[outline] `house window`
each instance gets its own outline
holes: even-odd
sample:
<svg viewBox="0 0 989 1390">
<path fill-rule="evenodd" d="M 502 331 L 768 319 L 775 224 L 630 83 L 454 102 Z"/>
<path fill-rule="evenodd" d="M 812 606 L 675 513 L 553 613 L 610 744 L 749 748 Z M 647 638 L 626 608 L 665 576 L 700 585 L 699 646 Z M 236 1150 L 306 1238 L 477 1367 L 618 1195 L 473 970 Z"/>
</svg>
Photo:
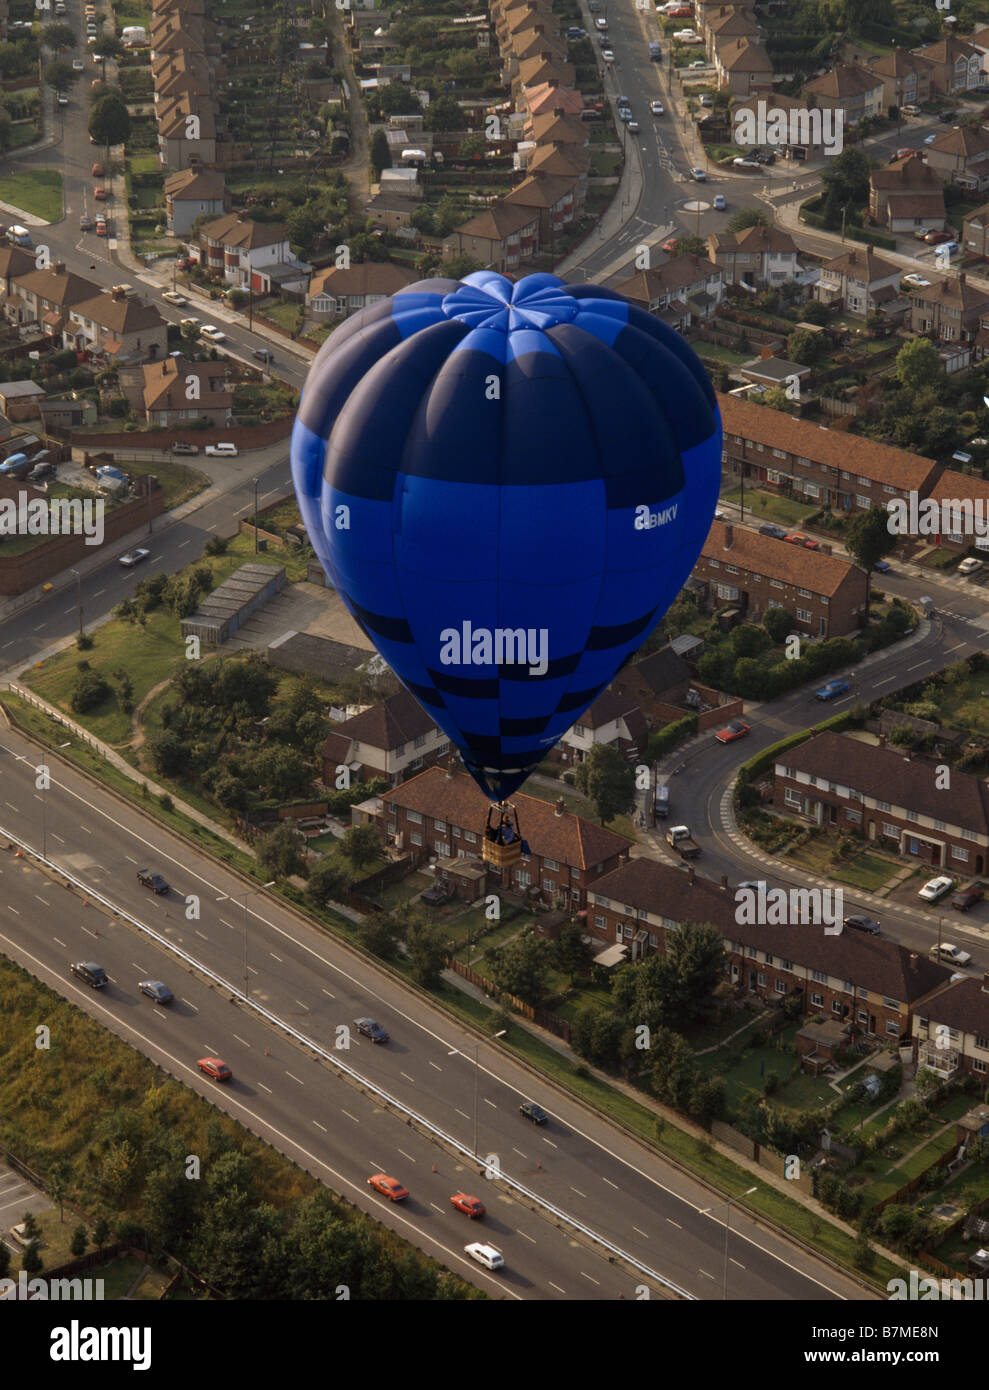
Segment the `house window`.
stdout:
<svg viewBox="0 0 989 1390">
<path fill-rule="evenodd" d="M 832 1012 L 840 1017 L 843 1007 L 844 1007 L 839 1000 L 836 999 L 832 1001 Z"/>
<path fill-rule="evenodd" d="M 783 980 L 776 979 L 774 983 L 774 991 L 779 994 L 786 994 L 786 984 Z"/>
<path fill-rule="evenodd" d="M 786 455 L 785 451 L 777 449 L 773 449 L 773 457 L 780 459 L 785 459 Z"/>
<path fill-rule="evenodd" d="M 900 828 L 894 824 L 889 822 L 883 822 L 882 827 L 882 834 L 887 837 L 899 840 L 901 832 Z"/>
<path fill-rule="evenodd" d="M 409 823 L 420 825 L 424 822 L 421 814 L 413 811 L 406 811 L 406 817 Z"/>
<path fill-rule="evenodd" d="M 986 1073 L 987 1069 L 986 1062 L 980 1059 L 973 1059 L 972 1064 L 972 1070 L 981 1074 Z"/>
<path fill-rule="evenodd" d="M 876 804 L 876 810 L 887 812 L 891 811 L 891 804 L 877 799 Z"/>
<path fill-rule="evenodd" d="M 723 600 L 730 601 L 734 601 L 738 599 L 739 595 L 739 591 L 736 586 L 724 585 L 720 584 L 715 586 L 718 597 Z"/>
<path fill-rule="evenodd" d="M 466 842 L 472 844 L 477 842 L 477 837 L 476 833 L 465 829 L 464 834 L 464 838 Z"/>
<path fill-rule="evenodd" d="M 595 927 L 603 929 L 606 925 L 606 918 L 602 915 L 595 915 L 594 922 Z"/>
<path fill-rule="evenodd" d="M 779 963 L 781 969 L 788 971 L 792 971 L 792 961 L 788 959 L 782 958 Z"/>
<path fill-rule="evenodd" d="M 765 987 L 767 978 L 765 974 L 761 972 L 757 974 L 757 983 L 759 987 Z"/>
<path fill-rule="evenodd" d="M 733 575 L 737 575 L 739 571 L 737 567 L 727 564 L 725 566 L 726 572 Z"/>
<path fill-rule="evenodd" d="M 710 567 L 714 569 L 720 569 L 720 562 L 712 558 L 709 562 Z"/>
<path fill-rule="evenodd" d="M 899 1036 L 900 1032 L 899 1022 L 888 1020 L 885 1025 L 885 1031 L 887 1035 L 895 1037 Z"/>
<path fill-rule="evenodd" d="M 804 491 L 808 497 L 818 498 L 820 494 L 820 488 L 815 484 L 808 483 L 804 484 Z"/>
<path fill-rule="evenodd" d="M 810 1001 L 812 1006 L 821 1007 L 823 1006 L 823 995 L 819 992 L 815 992 L 811 994 Z"/>
<path fill-rule="evenodd" d="M 770 586 L 775 588 L 782 589 L 785 587 L 782 581 L 770 578 Z"/>
<path fill-rule="evenodd" d="M 969 859 L 969 852 L 953 846 L 952 851 L 952 858 L 963 863 L 968 863 Z"/>
<path fill-rule="evenodd" d="M 812 618 L 812 614 L 810 610 L 802 609 L 798 607 L 796 611 L 797 620 L 809 623 Z"/>
<path fill-rule="evenodd" d="M 449 858 L 451 854 L 451 846 L 449 842 L 445 841 L 434 841 L 434 851 L 439 858 Z"/>
<path fill-rule="evenodd" d="M 799 791 L 789 788 L 785 790 L 785 804 L 799 809 L 803 803 Z"/>
<path fill-rule="evenodd" d="M 860 811 L 851 809 L 846 809 L 845 816 L 847 821 L 854 824 L 860 824 L 862 820 L 862 815 Z"/>
<path fill-rule="evenodd" d="M 434 827 L 436 831 L 443 832 L 446 830 L 446 822 L 438 819 L 434 819 Z"/>
<path fill-rule="evenodd" d="M 414 845 L 421 846 L 423 842 L 421 834 L 417 833 L 410 834 L 410 842 Z"/>
<path fill-rule="evenodd" d="M 542 884 L 543 889 L 548 892 L 555 892 L 555 880 L 544 878 Z"/>
<path fill-rule="evenodd" d="M 867 1025 L 869 1017 L 867 1010 L 859 1010 L 857 1014 L 857 1022 L 862 1025 Z"/>
<path fill-rule="evenodd" d="M 804 589 L 798 589 L 799 596 L 807 598 L 811 598 L 811 591 Z"/>
<path fill-rule="evenodd" d="M 906 812 L 906 818 L 908 821 L 917 822 L 919 818 L 917 812 L 908 810 Z"/>
<path fill-rule="evenodd" d="M 559 870 L 560 866 L 558 862 L 545 856 L 544 859 L 544 868 L 555 871 Z"/>
<path fill-rule="evenodd" d="M 883 1006 L 889 1009 L 899 1011 L 899 1001 L 884 996 L 883 1002 Z"/>
<path fill-rule="evenodd" d="M 989 1035 L 981 1035 L 975 1034 L 975 1047 L 981 1050 L 989 1051 Z"/>
<path fill-rule="evenodd" d="M 872 504 L 871 500 L 868 496 L 856 495 L 856 504 L 859 508 L 866 509 L 870 509 Z"/>
<path fill-rule="evenodd" d="M 420 748 L 425 744 L 426 740 L 426 735 L 420 735 L 415 738 L 414 743 L 414 748 Z"/>
<path fill-rule="evenodd" d="M 826 973 L 814 969 L 811 973 L 812 980 L 822 983 L 826 983 L 827 979 Z"/>
</svg>

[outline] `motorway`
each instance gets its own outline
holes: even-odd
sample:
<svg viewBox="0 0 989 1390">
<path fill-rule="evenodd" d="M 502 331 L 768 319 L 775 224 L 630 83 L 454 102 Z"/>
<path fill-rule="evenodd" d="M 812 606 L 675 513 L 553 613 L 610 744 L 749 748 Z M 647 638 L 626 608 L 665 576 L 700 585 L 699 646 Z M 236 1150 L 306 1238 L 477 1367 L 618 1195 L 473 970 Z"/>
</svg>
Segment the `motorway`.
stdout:
<svg viewBox="0 0 989 1390">
<path fill-rule="evenodd" d="M 0 949 L 330 1185 L 490 1292 L 539 1299 L 634 1297 L 637 1285 L 661 1286 L 610 1260 L 599 1248 L 482 1176 L 483 1164 L 465 1162 L 236 1002 L 246 974 L 250 998 L 323 1047 L 332 1047 L 339 1027 L 370 1013 L 388 1028 L 393 1042 L 378 1048 L 353 1034 L 345 1060 L 429 1122 L 528 1188 L 696 1299 L 720 1298 L 724 1273 L 724 1210 L 705 1188 L 476 1037 L 360 955 L 327 938 L 276 900 L 257 893 L 245 899 L 241 880 L 48 754 L 53 780 L 46 799 L 34 788 L 38 749 L 11 730 L 0 731 L 0 828 L 22 839 L 232 985 L 231 992 L 213 986 L 133 927 L 50 879 L 28 859 L 0 853 Z M 867 1297 L 856 1283 L 751 1221 L 743 1207 L 732 1210 L 727 1297 L 768 1300 L 824 1300 Z M 462 1245 L 487 1236 L 505 1253 L 506 1274 L 490 1277 L 464 1258 Z M 410 1188 L 412 1198 L 399 1209 L 369 1193 L 365 1178 L 374 1171 L 387 1171 Z M 461 1187 L 482 1197 L 491 1212 L 480 1231 L 451 1210 L 448 1196 Z M 104 964 L 113 983 L 98 994 L 70 977 L 67 966 L 80 958 Z M 234 1084 L 225 1090 L 199 1076 L 194 1062 L 203 1055 L 221 1055 L 234 1071 Z M 135 986 L 144 977 L 163 978 L 177 1000 L 168 1011 L 139 996 Z M 173 886 L 167 898 L 156 898 L 136 883 L 137 868 L 160 870 Z M 522 1098 L 534 1099 L 552 1115 L 546 1128 L 533 1127 L 517 1113 Z M 185 899 L 199 897 L 199 919 L 186 920 Z"/>
</svg>

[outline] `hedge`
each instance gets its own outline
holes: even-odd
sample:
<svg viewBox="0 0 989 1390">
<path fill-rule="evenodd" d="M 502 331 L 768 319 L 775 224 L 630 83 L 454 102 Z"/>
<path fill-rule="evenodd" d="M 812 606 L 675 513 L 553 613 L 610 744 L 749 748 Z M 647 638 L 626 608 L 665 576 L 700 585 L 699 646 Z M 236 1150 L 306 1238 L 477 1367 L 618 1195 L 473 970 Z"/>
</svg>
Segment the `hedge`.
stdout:
<svg viewBox="0 0 989 1390">
<path fill-rule="evenodd" d="M 810 729 L 804 729 L 770 746 L 742 765 L 738 772 L 739 779 L 752 780 L 774 762 L 779 754 L 817 734 L 826 731 L 839 732 L 855 722 L 853 711 L 847 711 L 817 723 Z"/>
<path fill-rule="evenodd" d="M 655 758 L 671 750 L 688 737 L 697 732 L 698 717 L 695 712 L 675 721 L 671 722 L 650 737 L 649 744 L 649 757 Z"/>
</svg>

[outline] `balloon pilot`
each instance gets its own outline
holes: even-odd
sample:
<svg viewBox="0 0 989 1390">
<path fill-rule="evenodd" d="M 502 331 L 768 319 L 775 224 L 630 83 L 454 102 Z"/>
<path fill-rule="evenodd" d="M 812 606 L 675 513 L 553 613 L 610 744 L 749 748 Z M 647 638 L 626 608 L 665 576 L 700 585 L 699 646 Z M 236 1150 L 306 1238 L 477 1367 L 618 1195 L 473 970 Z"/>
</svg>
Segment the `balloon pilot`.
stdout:
<svg viewBox="0 0 989 1390">
<path fill-rule="evenodd" d="M 482 844 L 482 855 L 485 861 L 502 868 L 518 860 L 523 853 L 529 853 L 529 847 L 522 838 L 518 822 L 517 810 L 513 804 L 503 803 L 489 807 L 486 827 Z"/>
</svg>

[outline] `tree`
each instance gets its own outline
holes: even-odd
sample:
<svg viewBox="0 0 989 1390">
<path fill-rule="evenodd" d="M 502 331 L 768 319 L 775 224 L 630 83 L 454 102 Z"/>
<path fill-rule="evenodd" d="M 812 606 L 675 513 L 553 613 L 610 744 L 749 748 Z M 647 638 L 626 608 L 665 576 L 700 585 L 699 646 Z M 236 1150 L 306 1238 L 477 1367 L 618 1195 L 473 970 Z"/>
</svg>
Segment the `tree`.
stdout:
<svg viewBox="0 0 989 1390">
<path fill-rule="evenodd" d="M 690 255 L 705 259 L 707 255 L 707 246 L 705 240 L 696 234 L 677 238 L 675 254 L 678 257 Z"/>
<path fill-rule="evenodd" d="M 895 362 L 895 370 L 897 378 L 905 388 L 914 393 L 924 388 L 933 387 L 944 374 L 944 368 L 935 345 L 929 338 L 919 337 L 906 343 L 897 354 Z"/>
<path fill-rule="evenodd" d="M 848 524 L 845 535 L 845 543 L 849 552 L 866 573 L 866 615 L 870 599 L 871 577 L 873 567 L 876 561 L 895 550 L 897 539 L 889 530 L 890 517 L 886 510 L 875 506 L 868 511 L 856 514 Z"/>
<path fill-rule="evenodd" d="M 631 812 L 635 803 L 635 775 L 632 767 L 616 748 L 595 743 L 587 757 L 587 790 L 594 802 L 602 825 L 619 815 Z"/>
<path fill-rule="evenodd" d="M 48 1177 L 48 1190 L 53 1200 L 59 1208 L 59 1221 L 64 1221 L 64 1198 L 70 1174 L 69 1166 L 64 1160 L 60 1160 L 51 1165 Z"/>
<path fill-rule="evenodd" d="M 387 138 L 385 131 L 379 127 L 374 133 L 371 140 L 369 158 L 374 171 L 375 178 L 379 179 L 383 169 L 392 167 L 392 160 Z"/>
<path fill-rule="evenodd" d="M 475 132 L 463 138 L 458 149 L 458 157 L 471 159 L 482 156 L 489 147 L 488 141 L 483 133 Z"/>
<path fill-rule="evenodd" d="M 100 1217 L 97 1221 L 93 1231 L 93 1241 L 95 1246 L 99 1248 L 107 1244 L 111 1233 L 111 1228 L 105 1217 Z"/>
<path fill-rule="evenodd" d="M 590 943 L 586 940 L 583 928 L 575 923 L 569 923 L 562 928 L 554 946 L 555 963 L 558 969 L 569 976 L 571 984 L 577 975 L 585 972 L 593 959 L 593 951 Z"/>
<path fill-rule="evenodd" d="M 813 365 L 830 352 L 830 344 L 826 335 L 813 333 L 805 329 L 798 329 L 787 338 L 787 357 L 790 361 L 805 365 Z"/>
<path fill-rule="evenodd" d="M 324 909 L 330 901 L 340 901 L 346 892 L 348 881 L 347 875 L 333 858 L 324 858 L 313 867 L 307 881 L 305 892 L 306 900 L 314 907 Z"/>
<path fill-rule="evenodd" d="M 40 1239 L 40 1228 L 33 1212 L 28 1211 L 24 1216 L 22 1220 L 25 1235 L 29 1241 L 32 1240 Z"/>
<path fill-rule="evenodd" d="M 466 119 L 462 110 L 453 96 L 443 95 L 430 102 L 425 111 L 423 124 L 428 131 L 447 131 L 466 129 Z"/>
<path fill-rule="evenodd" d="M 439 985 L 446 962 L 447 951 L 445 935 L 438 926 L 416 914 L 409 921 L 406 933 L 406 945 L 413 979 L 424 988 L 432 989 Z"/>
<path fill-rule="evenodd" d="M 10 1249 L 4 1242 L 0 1241 L 0 1280 L 8 1277 L 12 1258 Z"/>
<path fill-rule="evenodd" d="M 381 856 L 382 851 L 381 840 L 376 830 L 370 825 L 348 827 L 340 842 L 340 851 L 358 870 L 373 862 Z"/>
<path fill-rule="evenodd" d="M 85 1254 L 88 1243 L 86 1228 L 83 1224 L 79 1224 L 75 1229 L 72 1236 L 70 1246 L 70 1253 L 77 1258 Z"/>
<path fill-rule="evenodd" d="M 480 263 L 464 253 L 456 255 L 443 262 L 440 268 L 440 273 L 445 277 L 457 280 L 463 279 L 467 276 L 480 268 Z"/>
<path fill-rule="evenodd" d="M 298 831 L 287 821 L 278 825 L 275 829 L 259 838 L 256 852 L 258 862 L 266 876 L 273 878 L 288 877 L 299 872 L 302 866 L 301 854 L 302 838 Z"/>
<path fill-rule="evenodd" d="M 492 949 L 488 955 L 492 980 L 500 991 L 510 994 L 532 1005 L 538 1005 L 548 993 L 550 962 L 550 943 L 530 932 L 520 936 L 500 947 Z"/>
<path fill-rule="evenodd" d="M 388 913 L 381 911 L 372 913 L 358 927 L 358 939 L 364 948 L 383 959 L 393 959 L 398 953 L 398 943 L 401 933 L 400 925 Z"/>
<path fill-rule="evenodd" d="M 431 235 L 435 230 L 435 221 L 433 211 L 430 207 L 423 205 L 414 209 L 410 217 L 410 225 L 421 233 Z"/>
<path fill-rule="evenodd" d="M 94 105 L 89 118 L 88 131 L 96 143 L 108 146 L 125 144 L 130 137 L 131 123 L 127 107 L 122 95 L 111 92 L 99 98 Z"/>
<path fill-rule="evenodd" d="M 38 1241 L 33 1239 L 25 1248 L 22 1257 L 22 1268 L 28 1275 L 33 1275 L 41 1271 L 43 1264 Z"/>
<path fill-rule="evenodd" d="M 50 62 L 44 67 L 44 81 L 57 92 L 65 92 L 77 79 L 78 74 L 74 72 L 69 62 L 57 59 Z"/>
<path fill-rule="evenodd" d="M 770 226 L 770 220 L 765 210 L 749 207 L 738 210 L 728 221 L 728 231 L 736 233 L 755 225 Z"/>
<path fill-rule="evenodd" d="M 862 204 L 867 199 L 872 162 L 860 148 L 848 147 L 839 155 L 828 161 L 828 167 L 822 172 L 822 179 L 829 196 L 833 194 L 839 206 Z"/>
<path fill-rule="evenodd" d="M 75 32 L 69 23 L 56 22 L 45 26 L 41 31 L 41 39 L 43 44 L 50 49 L 57 51 L 69 50 L 75 48 L 77 41 Z"/>
<path fill-rule="evenodd" d="M 762 622 L 774 644 L 779 645 L 783 643 L 792 629 L 793 615 L 781 608 L 768 608 L 763 617 Z"/>
</svg>

